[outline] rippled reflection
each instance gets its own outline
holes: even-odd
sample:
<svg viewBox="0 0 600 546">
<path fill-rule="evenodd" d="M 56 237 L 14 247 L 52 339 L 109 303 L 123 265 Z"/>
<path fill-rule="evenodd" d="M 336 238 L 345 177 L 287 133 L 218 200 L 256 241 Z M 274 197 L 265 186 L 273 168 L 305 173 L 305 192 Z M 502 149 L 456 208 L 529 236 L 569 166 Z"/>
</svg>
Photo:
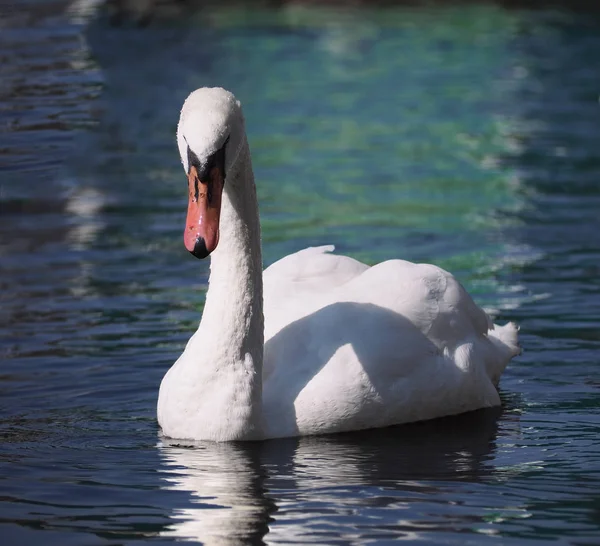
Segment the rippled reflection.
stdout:
<svg viewBox="0 0 600 546">
<path fill-rule="evenodd" d="M 170 468 L 166 487 L 192 493 L 190 507 L 176 509 L 172 515 L 174 522 L 163 534 L 189 540 L 198 540 L 207 545 L 223 545 L 246 544 L 248 539 L 260 538 L 268 532 L 269 515 L 275 505 L 267 499 L 264 487 L 265 473 L 261 466 L 258 447 L 235 444 L 224 444 L 206 443 L 193 447 L 167 443 L 160 448 L 164 463 Z"/>
<path fill-rule="evenodd" d="M 527 517 L 527 510 L 502 500 L 462 510 L 448 502 L 456 482 L 462 482 L 467 491 L 491 480 L 500 484 L 522 471 L 517 468 L 498 468 L 496 461 L 496 436 L 501 409 L 492 409 L 426 423 L 343 435 L 270 441 L 252 444 L 178 443 L 166 440 L 159 449 L 168 472 L 164 488 L 189 492 L 190 502 L 172 512 L 173 522 L 164 534 L 207 544 L 239 544 L 262 537 L 268 543 L 314 540 L 324 540 L 339 533 L 347 535 L 353 530 L 363 536 L 425 538 L 432 532 L 443 531 L 451 520 L 453 526 L 470 526 L 474 518 L 485 529 L 487 512 L 500 511 L 506 519 Z M 419 513 L 426 506 L 426 513 Z"/>
</svg>

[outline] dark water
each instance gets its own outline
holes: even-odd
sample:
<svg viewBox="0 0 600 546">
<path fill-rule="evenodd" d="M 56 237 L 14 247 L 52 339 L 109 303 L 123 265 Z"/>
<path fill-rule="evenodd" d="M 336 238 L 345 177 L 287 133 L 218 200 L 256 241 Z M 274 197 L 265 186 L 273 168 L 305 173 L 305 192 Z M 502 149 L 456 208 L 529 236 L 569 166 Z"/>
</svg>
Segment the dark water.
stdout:
<svg viewBox="0 0 600 546">
<path fill-rule="evenodd" d="M 157 19 L 144 26 L 112 24 L 92 3 L 32 2 L 0 5 L 0 532 L 2 545 L 70 545 L 156 543 L 185 539 L 212 544 L 278 543 L 387 544 L 396 539 L 449 544 L 600 544 L 600 21 L 587 13 L 506 10 L 492 5 L 343 11 L 289 7 L 276 11 L 215 9 Z M 173 139 L 180 105 L 189 91 L 204 84 L 230 87 L 244 103 L 260 196 L 266 263 L 310 244 L 336 243 L 338 250 L 372 263 L 393 256 L 439 264 L 453 271 L 482 304 L 501 320 L 519 321 L 525 353 L 507 371 L 502 382 L 503 408 L 425 424 L 335 437 L 265 442 L 257 445 L 202 445 L 194 449 L 160 443 L 154 416 L 158 384 L 196 326 L 202 308 L 208 265 L 188 256 L 181 241 L 187 186 Z"/>
</svg>

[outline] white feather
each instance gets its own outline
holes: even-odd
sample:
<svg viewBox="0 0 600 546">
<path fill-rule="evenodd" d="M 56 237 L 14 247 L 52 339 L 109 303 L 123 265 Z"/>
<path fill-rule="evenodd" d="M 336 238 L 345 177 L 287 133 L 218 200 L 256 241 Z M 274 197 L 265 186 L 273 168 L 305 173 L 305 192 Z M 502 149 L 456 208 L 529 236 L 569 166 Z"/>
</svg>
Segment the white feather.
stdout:
<svg viewBox="0 0 600 546">
<path fill-rule="evenodd" d="M 162 380 L 158 403 L 158 419 L 165 436 L 182 439 L 245 440 L 339 432 L 418 421 L 500 404 L 496 386 L 509 360 L 519 352 L 515 325 L 495 326 L 451 274 L 435 266 L 392 260 L 370 267 L 351 258 L 332 254 L 333 246 L 309 248 L 283 258 L 262 272 L 259 217 L 254 180 L 240 105 L 229 92 L 219 89 L 194 91 L 184 105 L 178 129 L 179 149 L 185 166 L 188 144 L 201 160 L 219 148 L 229 135 L 226 158 L 231 158 L 222 203 L 219 245 L 212 255 L 209 289 L 201 323 L 182 355 Z"/>
</svg>

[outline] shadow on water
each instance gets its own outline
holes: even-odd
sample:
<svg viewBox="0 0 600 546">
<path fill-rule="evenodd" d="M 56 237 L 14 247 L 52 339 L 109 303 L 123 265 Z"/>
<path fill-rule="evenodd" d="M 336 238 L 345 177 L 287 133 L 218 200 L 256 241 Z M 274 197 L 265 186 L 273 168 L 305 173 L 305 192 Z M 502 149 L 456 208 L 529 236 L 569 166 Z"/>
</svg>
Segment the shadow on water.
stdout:
<svg viewBox="0 0 600 546">
<path fill-rule="evenodd" d="M 382 508 L 398 509 L 398 505 L 409 503 L 412 497 L 433 497 L 441 491 L 439 484 L 457 481 L 481 482 L 492 476 L 501 477 L 489 462 L 494 456 L 497 427 L 502 410 L 495 408 L 428 422 L 339 435 L 286 439 L 247 444 L 183 443 L 169 440 L 163 443 L 160 453 L 167 472 L 164 485 L 165 489 L 189 492 L 191 502 L 174 509 L 172 525 L 161 535 L 201 541 L 206 544 L 238 544 L 267 537 L 269 542 L 299 537 L 308 530 L 298 520 L 295 525 L 288 510 L 312 513 L 316 503 L 322 503 L 325 514 L 330 507 L 343 511 L 357 503 L 356 490 L 363 488 L 380 488 L 377 501 Z M 410 532 L 419 537 L 415 529 L 403 529 L 397 524 L 395 530 L 399 536 Z"/>
</svg>

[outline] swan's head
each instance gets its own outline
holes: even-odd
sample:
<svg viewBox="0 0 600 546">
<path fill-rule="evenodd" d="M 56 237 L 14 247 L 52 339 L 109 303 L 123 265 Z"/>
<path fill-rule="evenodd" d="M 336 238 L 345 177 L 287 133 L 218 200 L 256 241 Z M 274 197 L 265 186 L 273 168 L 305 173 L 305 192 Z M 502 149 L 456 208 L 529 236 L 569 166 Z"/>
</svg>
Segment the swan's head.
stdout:
<svg viewBox="0 0 600 546">
<path fill-rule="evenodd" d="M 227 177 L 235 163 L 245 139 L 244 122 L 240 104 L 230 92 L 220 88 L 201 88 L 191 93 L 183 105 L 177 131 L 177 141 L 182 162 L 188 178 L 188 192 L 189 198 L 187 216 L 184 234 L 184 242 L 187 250 L 199 258 L 205 258 L 216 248 L 219 240 L 219 224 L 222 194 Z"/>
</svg>

